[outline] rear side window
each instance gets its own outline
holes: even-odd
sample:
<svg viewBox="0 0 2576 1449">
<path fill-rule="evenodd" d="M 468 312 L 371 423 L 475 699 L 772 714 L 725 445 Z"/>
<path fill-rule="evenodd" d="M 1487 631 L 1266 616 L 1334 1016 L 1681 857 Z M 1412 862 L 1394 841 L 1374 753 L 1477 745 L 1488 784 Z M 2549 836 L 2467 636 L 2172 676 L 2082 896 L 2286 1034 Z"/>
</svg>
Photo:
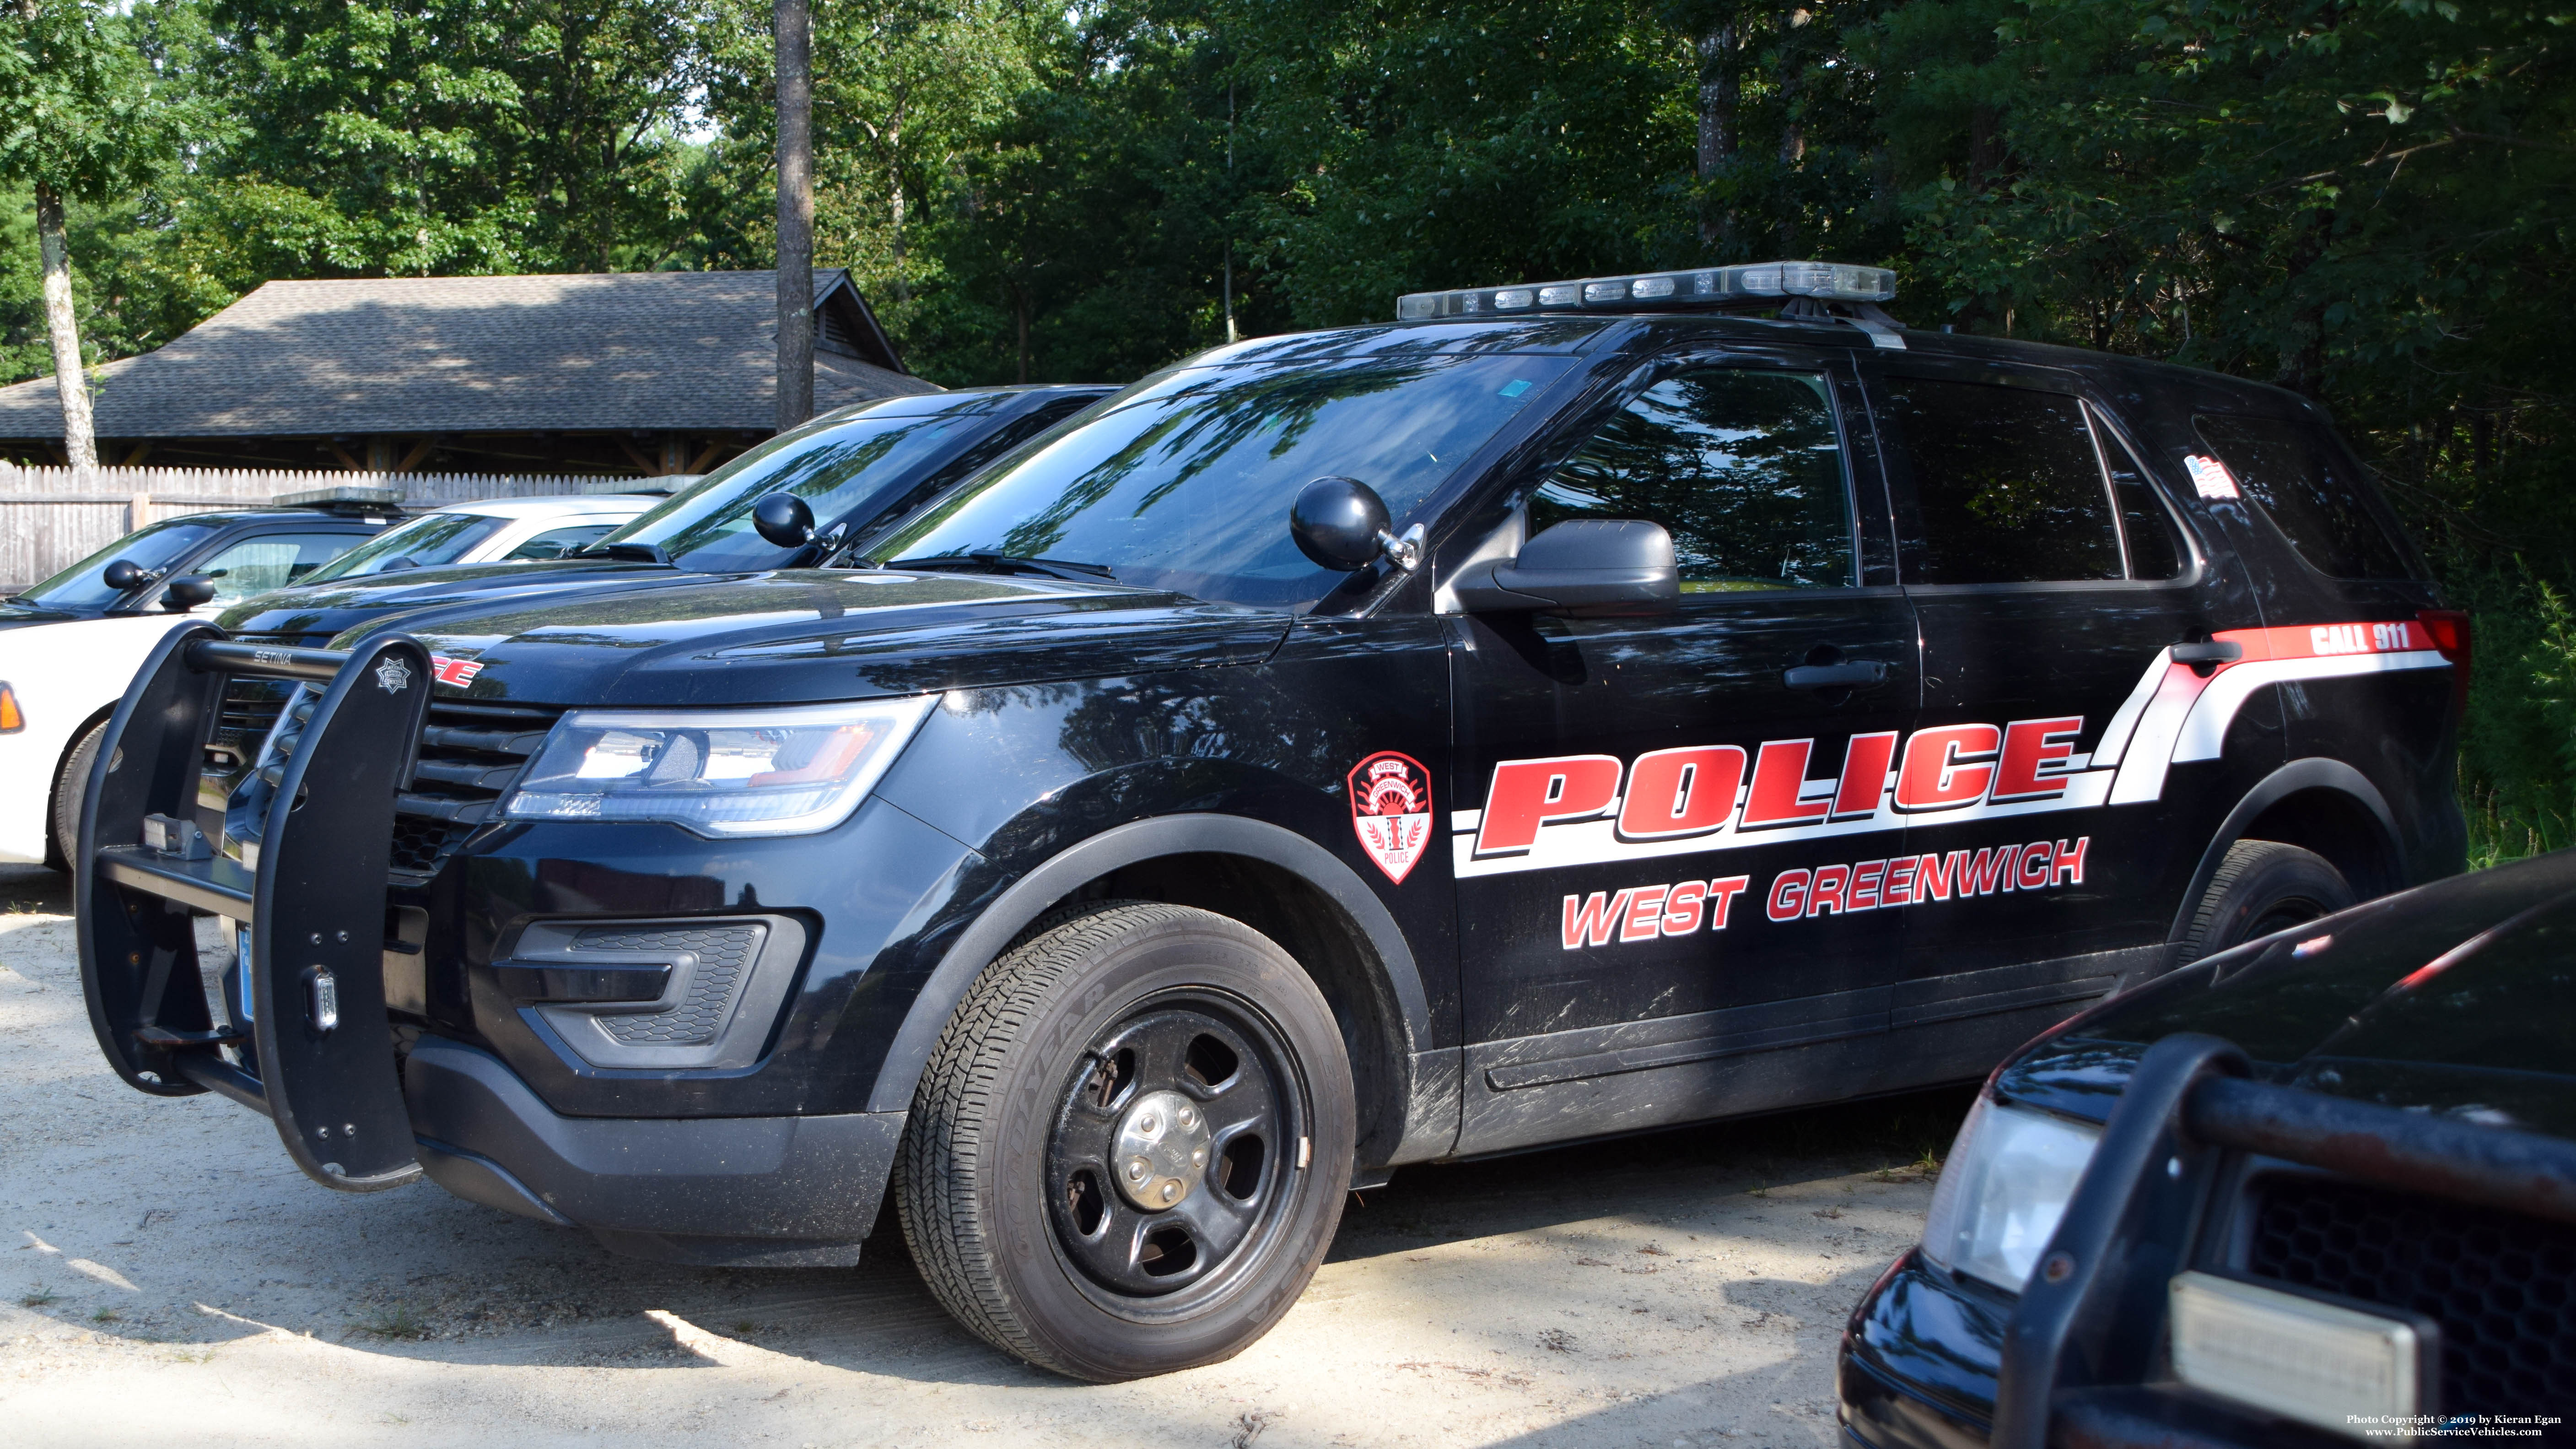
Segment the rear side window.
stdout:
<svg viewBox="0 0 2576 1449">
<path fill-rule="evenodd" d="M 2204 415 L 2194 418 L 2198 433 L 2237 481 L 2242 493 L 2255 500 L 2306 563 L 2332 577 L 2355 579 L 2392 579 L 2412 576 L 2402 551 L 2362 500 L 2354 464 L 2323 430 L 2310 422 L 2229 415 Z"/>
<path fill-rule="evenodd" d="M 1529 500 L 1532 532 L 1572 518 L 1639 519 L 1660 523 L 1671 533 L 1685 594 L 1852 585 L 1852 521 L 1840 438 L 1825 378 L 1809 373 L 1707 367 L 1664 377 L 1613 416 Z"/>
<path fill-rule="evenodd" d="M 1891 410 L 1914 481 L 1921 536 L 1908 570 L 1909 582 L 1925 584 L 1982 584 L 2123 579 L 2126 575 L 2113 506 L 2081 402 L 2070 395 L 2019 387 L 1896 376 L 1887 383 Z"/>
</svg>

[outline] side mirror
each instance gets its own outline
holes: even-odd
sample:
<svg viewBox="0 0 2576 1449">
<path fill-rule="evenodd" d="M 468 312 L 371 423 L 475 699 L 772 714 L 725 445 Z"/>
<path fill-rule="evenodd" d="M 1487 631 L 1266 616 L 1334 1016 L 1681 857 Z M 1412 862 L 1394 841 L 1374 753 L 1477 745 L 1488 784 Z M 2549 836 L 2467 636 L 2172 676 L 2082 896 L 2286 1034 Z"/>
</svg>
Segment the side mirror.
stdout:
<svg viewBox="0 0 2576 1449">
<path fill-rule="evenodd" d="M 103 571 L 102 580 L 111 588 L 121 591 L 129 591 L 149 585 L 159 578 L 159 573 L 141 567 L 127 559 L 119 558 L 109 563 Z"/>
<path fill-rule="evenodd" d="M 1450 584 L 1462 607 L 1469 613 L 1550 612 L 1578 615 L 1620 615 L 1658 612 L 1675 606 L 1680 592 L 1672 539 L 1661 525 L 1646 521 L 1577 519 L 1556 524 L 1529 540 L 1515 560 L 1492 560 L 1468 566 Z"/>
<path fill-rule="evenodd" d="M 216 597 L 216 586 L 212 579 L 201 575 L 184 575 L 171 580 L 164 592 L 162 604 L 166 611 L 183 612 L 210 602 Z"/>
<path fill-rule="evenodd" d="M 814 519 L 810 506 L 801 498 L 789 493 L 779 492 L 762 496 L 754 506 L 752 516 L 755 530 L 764 540 L 783 548 L 800 548 L 814 538 Z"/>
<path fill-rule="evenodd" d="M 1391 532 L 1390 514 L 1376 491 L 1355 479 L 1328 476 L 1313 480 L 1302 489 L 1291 506 L 1291 533 L 1302 553 L 1321 566 L 1345 572 L 1357 571 L 1385 555 L 1408 572 L 1419 565 L 1419 529 L 1400 539 Z"/>
</svg>

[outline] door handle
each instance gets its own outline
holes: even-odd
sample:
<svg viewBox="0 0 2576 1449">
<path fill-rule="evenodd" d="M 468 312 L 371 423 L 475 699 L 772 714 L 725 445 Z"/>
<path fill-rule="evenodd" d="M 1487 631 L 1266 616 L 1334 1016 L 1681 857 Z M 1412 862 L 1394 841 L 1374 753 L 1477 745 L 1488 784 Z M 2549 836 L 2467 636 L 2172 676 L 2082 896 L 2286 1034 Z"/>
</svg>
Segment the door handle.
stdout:
<svg viewBox="0 0 2576 1449">
<path fill-rule="evenodd" d="M 1829 664 L 1810 664 L 1791 667 L 1785 671 L 1784 680 L 1788 688 L 1813 691 L 1871 687 L 1885 682 L 1890 668 L 1884 661 L 1856 660 Z"/>
<path fill-rule="evenodd" d="M 2214 640 L 2205 642 L 2184 643 L 2171 646 L 2170 657 L 2176 662 L 2191 664 L 2234 662 L 2242 658 L 2244 650 L 2240 642 Z"/>
</svg>

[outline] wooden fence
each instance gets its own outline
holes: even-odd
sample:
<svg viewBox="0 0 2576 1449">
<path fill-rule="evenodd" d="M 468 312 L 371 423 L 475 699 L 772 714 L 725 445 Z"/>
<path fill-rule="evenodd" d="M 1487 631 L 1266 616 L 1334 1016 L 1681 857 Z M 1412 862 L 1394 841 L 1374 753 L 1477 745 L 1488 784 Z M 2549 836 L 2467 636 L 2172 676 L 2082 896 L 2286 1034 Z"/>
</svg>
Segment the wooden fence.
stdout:
<svg viewBox="0 0 2576 1449">
<path fill-rule="evenodd" d="M 153 520 L 214 509 L 270 504 L 278 496 L 324 488 L 358 486 L 399 490 L 406 508 L 416 511 L 488 498 L 561 495 L 643 488 L 663 491 L 694 478 L 619 479 L 593 476 L 291 471 L 165 467 L 100 467 L 79 472 L 65 467 L 21 467 L 0 463 L 0 584 L 19 590 L 41 581 Z"/>
</svg>

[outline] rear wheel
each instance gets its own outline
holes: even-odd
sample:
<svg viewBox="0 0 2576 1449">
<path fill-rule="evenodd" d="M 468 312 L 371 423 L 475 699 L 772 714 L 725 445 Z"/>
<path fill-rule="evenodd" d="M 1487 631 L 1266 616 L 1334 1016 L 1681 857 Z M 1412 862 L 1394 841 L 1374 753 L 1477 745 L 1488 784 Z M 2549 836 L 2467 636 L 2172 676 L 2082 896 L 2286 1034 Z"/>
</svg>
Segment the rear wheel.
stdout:
<svg viewBox="0 0 2576 1449">
<path fill-rule="evenodd" d="M 85 731 L 66 755 L 53 783 L 50 828 L 54 858 L 46 863 L 67 871 L 77 858 L 80 824 L 89 779 L 108 726 L 103 720 Z"/>
<path fill-rule="evenodd" d="M 959 1322 L 1006 1352 L 1062 1374 L 1097 1381 L 1131 1379 L 1225 1359 L 1262 1335 L 1297 1299 L 1330 1242 L 1349 1175 L 1356 1126 L 1349 1066 L 1330 1008 L 1295 960 L 1241 922 L 1196 909 L 1131 901 L 1089 907 L 1042 930 L 989 967 L 948 1024 L 916 1093 L 897 1172 L 896 1196 L 906 1239 L 925 1280 Z"/>
<path fill-rule="evenodd" d="M 2340 871 L 2321 856 L 2290 844 L 2246 839 L 2231 845 L 2203 896 L 2183 940 L 2177 964 L 2187 963 L 2271 933 L 2295 927 L 2356 904 L 2356 893 Z"/>
</svg>

